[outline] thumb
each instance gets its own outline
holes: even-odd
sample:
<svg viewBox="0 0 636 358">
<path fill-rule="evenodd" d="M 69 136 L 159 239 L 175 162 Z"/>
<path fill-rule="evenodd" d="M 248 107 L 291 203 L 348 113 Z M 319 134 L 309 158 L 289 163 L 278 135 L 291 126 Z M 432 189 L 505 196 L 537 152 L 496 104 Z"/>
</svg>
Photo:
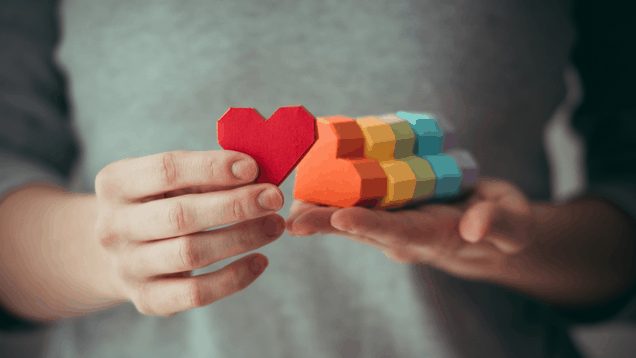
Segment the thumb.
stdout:
<svg viewBox="0 0 636 358">
<path fill-rule="evenodd" d="M 460 236 L 465 240 L 472 243 L 483 241 L 489 242 L 502 252 L 508 254 L 514 254 L 519 252 L 527 246 L 527 239 L 525 233 L 528 220 L 517 213 L 498 203 L 489 201 L 483 201 L 474 205 L 467 210 L 460 221 Z"/>
<path fill-rule="evenodd" d="M 482 241 L 492 226 L 492 222 L 497 210 L 495 203 L 488 201 L 481 201 L 468 208 L 460 220 L 459 227 L 459 233 L 461 238 L 471 243 L 475 243 Z"/>
</svg>

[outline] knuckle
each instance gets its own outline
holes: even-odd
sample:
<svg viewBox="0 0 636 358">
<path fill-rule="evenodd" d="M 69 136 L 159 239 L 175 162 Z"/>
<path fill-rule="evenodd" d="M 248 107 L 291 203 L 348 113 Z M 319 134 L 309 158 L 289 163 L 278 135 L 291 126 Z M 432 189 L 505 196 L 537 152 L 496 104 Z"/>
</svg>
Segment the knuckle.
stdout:
<svg viewBox="0 0 636 358">
<path fill-rule="evenodd" d="M 193 269 L 197 269 L 201 263 L 203 258 L 198 249 L 192 240 L 185 238 L 181 238 L 179 243 L 178 260 L 179 260 L 177 269 L 180 271 L 188 271 Z"/>
<path fill-rule="evenodd" d="M 184 292 L 184 297 L 185 301 L 190 307 L 194 308 L 203 307 L 206 303 L 206 295 L 204 290 L 199 282 L 195 280 L 191 280 L 187 286 Z"/>
<path fill-rule="evenodd" d="M 221 173 L 221 168 L 223 167 L 222 163 L 223 163 L 225 158 L 222 158 L 222 160 L 219 160 L 219 158 L 212 156 L 206 156 L 204 160 L 203 161 L 203 165 L 210 180 Z"/>
<path fill-rule="evenodd" d="M 136 298 L 133 303 L 139 312 L 145 315 L 152 316 L 158 315 L 157 313 L 152 307 L 150 300 L 151 295 L 149 295 L 145 289 L 141 286 L 137 288 Z"/>
<path fill-rule="evenodd" d="M 96 195 L 99 197 L 111 191 L 116 190 L 117 184 L 117 172 L 121 163 L 137 159 L 135 158 L 127 158 L 108 164 L 98 172 L 95 178 L 95 187 Z"/>
<path fill-rule="evenodd" d="M 147 306 L 146 305 L 136 304 L 135 306 L 140 313 L 144 315 L 151 316 L 156 316 L 157 314 Z"/>
<path fill-rule="evenodd" d="M 95 236 L 97 240 L 102 247 L 107 248 L 112 246 L 119 241 L 119 235 L 115 232 L 107 228 L 109 226 L 102 222 L 98 222 L 95 226 Z"/>
<path fill-rule="evenodd" d="M 95 178 L 95 186 L 96 196 L 101 197 L 102 195 L 107 193 L 108 189 L 111 185 L 112 180 L 112 176 L 111 172 L 112 170 L 113 164 L 110 164 L 105 167 L 99 171 Z"/>
<path fill-rule="evenodd" d="M 238 292 L 246 288 L 251 282 L 250 275 L 246 266 L 244 270 L 240 270 L 234 266 L 230 271 L 228 276 L 230 277 L 230 281 L 232 289 L 230 290 Z"/>
<path fill-rule="evenodd" d="M 159 174 L 164 186 L 168 188 L 171 188 L 175 186 L 178 180 L 178 172 L 176 166 L 176 161 L 173 152 L 166 152 L 161 155 L 158 169 L 160 174 Z"/>
<path fill-rule="evenodd" d="M 184 205 L 181 201 L 174 201 L 168 209 L 168 222 L 171 228 L 176 232 L 180 233 L 185 232 L 188 228 L 188 218 L 186 217 L 186 213 Z"/>
<path fill-rule="evenodd" d="M 242 234 L 237 236 L 233 243 L 237 250 L 247 250 L 252 248 L 257 240 L 257 238 L 262 236 L 262 232 L 259 225 L 255 227 L 253 224 L 252 229 Z"/>
<path fill-rule="evenodd" d="M 105 186 L 105 180 L 104 175 L 105 177 L 104 170 L 106 169 L 101 169 L 96 176 L 95 181 L 95 185 L 96 195 L 100 195 L 104 190 Z"/>
<path fill-rule="evenodd" d="M 114 269 L 115 273 L 115 275 L 122 283 L 127 284 L 132 281 L 133 274 L 131 271 L 130 266 L 126 263 L 130 261 L 122 260 L 118 260 Z"/>
<path fill-rule="evenodd" d="M 232 198 L 230 201 L 229 205 L 230 213 L 235 220 L 236 221 L 241 222 L 239 221 L 244 221 L 247 217 L 247 213 L 243 204 L 240 198 Z"/>
</svg>

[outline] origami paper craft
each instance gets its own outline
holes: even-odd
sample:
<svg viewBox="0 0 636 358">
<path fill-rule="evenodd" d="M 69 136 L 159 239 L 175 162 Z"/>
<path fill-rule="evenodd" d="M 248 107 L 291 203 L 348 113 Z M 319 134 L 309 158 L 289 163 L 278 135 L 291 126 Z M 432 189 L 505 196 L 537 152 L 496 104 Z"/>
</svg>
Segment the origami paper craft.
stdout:
<svg viewBox="0 0 636 358">
<path fill-rule="evenodd" d="M 316 204 L 340 207 L 361 206 L 377 209 L 397 208 L 430 199 L 441 198 L 451 199 L 476 183 L 478 164 L 468 151 L 455 148 L 455 130 L 449 121 L 430 118 L 428 114 L 399 113 L 375 117 L 365 117 L 356 119 L 340 116 L 317 119 L 318 140 L 298 165 L 294 195 L 296 199 Z"/>
<path fill-rule="evenodd" d="M 271 183 L 278 186 L 285 180 L 316 141 L 317 135 L 315 117 L 302 106 L 280 107 L 267 121 L 255 108 L 231 108 L 217 121 L 217 134 L 219 143 L 224 149 L 237 151 L 250 155 L 258 164 L 260 172 L 256 182 L 261 183 Z"/>
</svg>

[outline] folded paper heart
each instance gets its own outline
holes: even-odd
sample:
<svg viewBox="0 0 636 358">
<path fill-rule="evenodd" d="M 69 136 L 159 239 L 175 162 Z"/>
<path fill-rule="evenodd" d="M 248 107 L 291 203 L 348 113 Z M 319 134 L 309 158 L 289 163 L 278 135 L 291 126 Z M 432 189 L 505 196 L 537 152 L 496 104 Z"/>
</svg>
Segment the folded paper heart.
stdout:
<svg viewBox="0 0 636 358">
<path fill-rule="evenodd" d="M 231 150 L 243 153 L 252 157 L 258 164 L 260 172 L 256 182 L 280 185 L 289 175 L 317 140 L 316 118 L 302 106 L 294 106 L 292 107 L 280 107 L 267 121 L 255 108 L 231 108 L 217 121 L 217 135 L 219 143 L 225 150 Z"/>
</svg>

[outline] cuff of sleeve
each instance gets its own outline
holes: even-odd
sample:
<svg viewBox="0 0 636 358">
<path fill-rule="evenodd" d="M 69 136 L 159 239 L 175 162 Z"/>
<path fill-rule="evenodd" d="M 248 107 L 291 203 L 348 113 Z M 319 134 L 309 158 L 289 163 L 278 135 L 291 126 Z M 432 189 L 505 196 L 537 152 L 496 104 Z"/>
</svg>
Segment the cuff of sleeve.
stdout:
<svg viewBox="0 0 636 358">
<path fill-rule="evenodd" d="M 630 288 L 624 293 L 608 302 L 593 307 L 585 308 L 559 308 L 553 307 L 553 311 L 559 316 L 564 319 L 570 324 L 596 324 L 609 321 L 616 322 L 636 322 L 636 282 L 632 282 Z M 591 184 L 589 189 L 583 195 L 590 195 L 602 198 L 611 202 L 622 210 L 631 217 L 632 222 L 636 224 L 636 178 L 622 178 L 621 180 L 605 181 L 602 183 L 597 183 Z"/>
<path fill-rule="evenodd" d="M 0 151 L 0 198 L 12 190 L 26 184 L 37 183 L 41 183 L 53 185 L 67 189 L 68 182 L 54 170 L 43 165 L 11 153 Z"/>
</svg>

